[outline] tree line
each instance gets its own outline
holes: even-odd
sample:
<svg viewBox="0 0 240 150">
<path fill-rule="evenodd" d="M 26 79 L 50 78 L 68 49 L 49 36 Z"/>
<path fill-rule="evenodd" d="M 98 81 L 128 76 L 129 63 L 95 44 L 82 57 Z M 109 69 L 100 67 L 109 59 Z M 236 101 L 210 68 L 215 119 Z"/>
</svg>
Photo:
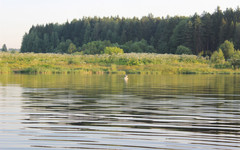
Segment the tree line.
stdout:
<svg viewBox="0 0 240 150">
<path fill-rule="evenodd" d="M 49 24 L 32 26 L 28 33 L 26 33 L 23 37 L 21 48 L 21 52 L 50 53 L 68 53 L 81 52 L 87 54 L 92 54 L 101 53 L 104 48 L 113 46 L 118 47 L 124 50 L 124 52 L 143 52 L 166 53 L 171 53 L 175 54 L 179 46 L 185 47 L 191 50 L 192 54 L 200 54 L 207 55 L 212 53 L 226 40 L 232 41 L 236 49 L 240 49 L 240 8 L 238 7 L 234 10 L 230 8 L 223 11 L 219 7 L 211 14 L 205 11 L 200 15 L 196 14 L 186 17 L 182 16 L 166 17 L 155 17 L 151 14 L 148 15 L 141 18 L 133 17 L 134 18 L 106 17 L 101 18 L 97 17 L 84 17 L 80 20 L 75 19 L 70 22 L 67 22 L 63 24 Z"/>
<path fill-rule="evenodd" d="M 3 44 L 2 48 L 0 50 L 3 52 L 7 52 L 8 50 L 6 44 Z"/>
</svg>

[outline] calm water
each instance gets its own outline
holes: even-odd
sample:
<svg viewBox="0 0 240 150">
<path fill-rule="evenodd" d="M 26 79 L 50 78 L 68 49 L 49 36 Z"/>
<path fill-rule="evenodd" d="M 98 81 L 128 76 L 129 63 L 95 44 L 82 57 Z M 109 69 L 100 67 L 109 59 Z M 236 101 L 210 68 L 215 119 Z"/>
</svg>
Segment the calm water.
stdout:
<svg viewBox="0 0 240 150">
<path fill-rule="evenodd" d="M 15 149 L 42 149 L 56 150 L 75 149 L 140 149 L 191 150 L 240 150 L 240 76 L 228 75 L 169 75 L 157 76 L 129 75 L 129 82 L 124 82 L 123 76 L 113 75 L 87 75 L 83 76 L 77 75 L 10 75 L 6 76 L 0 75 L 0 150 Z"/>
</svg>

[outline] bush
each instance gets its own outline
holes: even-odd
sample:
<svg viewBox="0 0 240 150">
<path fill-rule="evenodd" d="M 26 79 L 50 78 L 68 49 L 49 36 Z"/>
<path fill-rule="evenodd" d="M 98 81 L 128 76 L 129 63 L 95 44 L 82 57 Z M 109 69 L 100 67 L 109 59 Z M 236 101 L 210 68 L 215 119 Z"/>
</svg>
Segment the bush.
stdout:
<svg viewBox="0 0 240 150">
<path fill-rule="evenodd" d="M 69 40 L 64 41 L 66 42 L 61 42 L 57 47 L 55 50 L 55 52 L 60 53 L 70 53 L 67 51 L 71 51 L 69 50 L 75 47 L 73 47 L 74 45 L 71 40 L 67 39 Z M 71 48 L 70 46 L 71 44 Z"/>
<path fill-rule="evenodd" d="M 234 52 L 230 60 L 231 65 L 235 68 L 233 69 L 235 69 L 239 68 L 240 64 L 240 51 L 238 50 Z"/>
<path fill-rule="evenodd" d="M 141 53 L 145 52 L 150 53 L 156 52 L 155 51 L 154 47 L 148 44 L 146 40 L 142 39 L 141 41 L 134 41 L 136 42 L 131 41 L 127 42 L 123 45 L 120 47 L 125 50 L 124 51 L 128 53 L 132 52 L 137 53 Z"/>
<path fill-rule="evenodd" d="M 124 53 L 123 49 L 116 47 L 105 47 L 104 52 L 104 54 L 110 54 L 108 55 L 117 54 L 123 54 Z"/>
<path fill-rule="evenodd" d="M 72 43 L 70 43 L 67 51 L 70 55 L 71 54 L 77 51 L 76 45 Z"/>
<path fill-rule="evenodd" d="M 219 49 L 219 50 L 214 52 L 211 57 L 211 63 L 213 63 L 217 65 L 222 64 L 226 63 L 225 62 L 224 54 L 223 53 L 221 49 Z"/>
<path fill-rule="evenodd" d="M 100 54 L 104 52 L 105 47 L 111 46 L 112 45 L 110 41 L 93 41 L 91 42 L 90 42 L 86 44 L 83 45 L 81 49 L 82 50 L 84 54 Z"/>
<path fill-rule="evenodd" d="M 181 45 L 177 47 L 176 54 L 180 54 L 178 55 L 184 54 L 191 55 L 192 53 L 192 52 L 189 48 L 182 45 Z"/>
<path fill-rule="evenodd" d="M 234 51 L 234 44 L 231 42 L 227 40 L 225 42 L 220 45 L 219 49 L 221 49 L 224 54 L 226 60 L 230 58 L 231 58 L 231 57 L 234 53 L 235 49 Z"/>
</svg>

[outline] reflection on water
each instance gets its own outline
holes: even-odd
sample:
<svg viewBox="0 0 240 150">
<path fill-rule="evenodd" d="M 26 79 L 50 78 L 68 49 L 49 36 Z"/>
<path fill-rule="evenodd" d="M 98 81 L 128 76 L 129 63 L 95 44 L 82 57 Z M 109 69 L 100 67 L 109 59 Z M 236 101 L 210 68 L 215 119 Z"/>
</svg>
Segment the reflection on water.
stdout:
<svg viewBox="0 0 240 150">
<path fill-rule="evenodd" d="M 155 149 L 178 150 L 201 150 L 216 149 L 235 150 L 240 149 L 240 76 L 230 75 L 175 75 L 157 76 L 129 75 L 128 83 L 123 80 L 123 76 L 113 75 L 93 75 L 89 76 L 71 75 L 10 75 L 6 76 L 0 76 L 0 149 L 95 149 Z"/>
</svg>

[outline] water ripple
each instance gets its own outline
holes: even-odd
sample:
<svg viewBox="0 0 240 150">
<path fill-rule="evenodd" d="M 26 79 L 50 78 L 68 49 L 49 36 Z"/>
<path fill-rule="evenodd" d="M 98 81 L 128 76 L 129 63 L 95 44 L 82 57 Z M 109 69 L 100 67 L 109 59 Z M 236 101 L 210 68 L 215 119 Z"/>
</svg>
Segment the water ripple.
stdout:
<svg viewBox="0 0 240 150">
<path fill-rule="evenodd" d="M 25 88 L 16 84 L 4 86 L 0 86 L 0 149 L 54 149 L 58 150 L 73 149 L 139 149 L 190 150 L 211 150 L 215 149 L 230 150 L 236 150 L 240 149 L 240 96 L 237 91 L 238 87 L 231 92 L 226 92 L 220 88 L 221 93 L 216 93 L 216 89 L 206 90 L 210 85 L 206 82 L 203 86 L 201 82 L 197 83 L 188 82 L 177 85 L 172 84 L 158 83 L 146 81 L 143 85 L 137 86 L 129 80 L 128 85 L 119 81 L 113 82 L 111 86 L 117 88 L 116 84 L 123 87 L 122 92 L 116 93 L 117 89 L 103 89 L 97 92 L 95 91 L 101 87 L 92 85 L 87 87 L 79 82 L 78 87 L 72 88 L 68 88 L 77 84 L 68 83 L 65 88 L 55 87 L 50 88 L 44 87 Z M 185 76 L 177 78 L 186 81 Z M 212 76 L 211 81 L 216 78 Z M 194 79 L 199 77 L 191 76 Z"/>
</svg>

